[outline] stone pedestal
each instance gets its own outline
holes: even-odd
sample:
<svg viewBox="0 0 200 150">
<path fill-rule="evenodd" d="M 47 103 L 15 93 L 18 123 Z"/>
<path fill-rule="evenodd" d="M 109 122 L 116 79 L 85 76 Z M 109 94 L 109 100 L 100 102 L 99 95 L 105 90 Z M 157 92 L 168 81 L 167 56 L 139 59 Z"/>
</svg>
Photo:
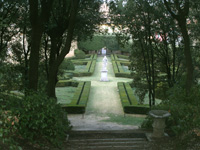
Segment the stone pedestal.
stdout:
<svg viewBox="0 0 200 150">
<path fill-rule="evenodd" d="M 100 81 L 104 81 L 105 82 L 109 81 L 107 77 L 107 74 L 108 70 L 101 70 L 101 77 Z"/>
<path fill-rule="evenodd" d="M 153 125 L 153 132 L 152 136 L 153 138 L 157 138 L 164 137 L 165 122 L 165 118 L 163 119 L 158 119 L 154 118 L 154 121 L 152 127 Z"/>
<path fill-rule="evenodd" d="M 150 136 L 153 138 L 160 138 L 165 136 L 164 130 L 165 128 L 165 119 L 171 115 L 168 111 L 160 110 L 153 110 L 149 112 L 149 115 L 153 117 L 154 119 L 153 126 L 152 124 L 153 128 L 153 134 Z"/>
</svg>

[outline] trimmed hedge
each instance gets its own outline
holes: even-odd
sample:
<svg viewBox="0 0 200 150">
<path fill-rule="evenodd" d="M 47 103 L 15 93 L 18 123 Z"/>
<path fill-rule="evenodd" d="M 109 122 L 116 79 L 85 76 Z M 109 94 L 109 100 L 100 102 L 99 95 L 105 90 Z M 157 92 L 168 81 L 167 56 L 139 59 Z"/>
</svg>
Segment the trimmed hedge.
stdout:
<svg viewBox="0 0 200 150">
<path fill-rule="evenodd" d="M 81 59 L 85 59 L 86 56 L 84 51 L 77 49 L 75 51 L 74 49 L 74 54 L 76 58 Z"/>
<path fill-rule="evenodd" d="M 128 61 L 129 63 L 129 56 L 118 54 L 112 54 L 111 57 L 112 60 L 118 61 L 127 62 Z M 124 60 L 120 60 L 120 58 L 122 59 L 126 59 Z"/>
<path fill-rule="evenodd" d="M 97 54 L 90 54 L 89 53 L 88 58 L 91 58 L 87 60 L 83 59 L 74 59 L 73 62 L 76 66 L 76 64 L 81 65 L 86 65 L 86 71 L 82 72 L 76 71 L 65 71 L 68 73 L 73 73 L 74 78 L 75 77 L 90 76 L 92 75 L 95 69 L 96 62 L 97 56 Z"/>
<path fill-rule="evenodd" d="M 66 80 L 59 80 L 56 85 L 56 87 L 64 87 L 68 86 L 77 87 L 79 83 L 78 81 Z"/>
<path fill-rule="evenodd" d="M 139 105 L 137 100 L 136 99 L 134 95 L 131 87 L 129 83 L 119 82 L 118 81 L 118 86 L 120 97 L 124 112 L 126 113 L 133 114 L 133 113 L 136 114 L 146 114 L 148 113 L 150 109 L 149 106 L 145 105 Z"/>
<path fill-rule="evenodd" d="M 123 61 L 118 61 L 118 58 L 116 54 L 111 54 L 111 56 L 112 64 L 115 76 L 115 77 L 119 77 L 132 78 L 131 73 L 127 72 L 125 72 L 122 66 L 122 64 L 127 65 L 131 64 L 129 63 L 131 62 Z"/>
<path fill-rule="evenodd" d="M 70 104 L 62 105 L 61 105 L 64 110 L 68 113 L 75 114 L 80 114 L 85 113 L 85 108 L 86 110 L 87 103 L 89 96 L 91 86 L 91 82 L 89 81 L 85 81 L 87 82 L 79 82 L 78 86 L 73 98 L 72 99 L 72 100 Z"/>
<path fill-rule="evenodd" d="M 106 47 L 110 50 L 113 51 L 118 50 L 126 52 L 130 52 L 132 50 L 130 41 L 129 44 L 125 44 L 124 47 L 120 46 L 120 44 L 119 44 L 117 39 L 115 35 L 96 35 L 98 34 L 94 35 L 91 39 L 84 40 L 86 39 L 80 41 L 79 39 L 78 44 L 78 48 L 84 50 L 89 51 L 93 51 L 101 49 L 102 47 Z"/>
</svg>

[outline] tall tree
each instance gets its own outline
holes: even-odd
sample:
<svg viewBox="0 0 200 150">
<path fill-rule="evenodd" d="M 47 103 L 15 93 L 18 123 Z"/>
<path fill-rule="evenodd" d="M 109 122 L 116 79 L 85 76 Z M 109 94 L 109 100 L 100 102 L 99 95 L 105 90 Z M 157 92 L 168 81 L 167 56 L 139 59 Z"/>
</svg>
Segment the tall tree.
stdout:
<svg viewBox="0 0 200 150">
<path fill-rule="evenodd" d="M 29 0 L 30 14 L 30 19 L 32 31 L 31 36 L 31 46 L 30 55 L 29 74 L 29 88 L 36 91 L 37 90 L 38 82 L 38 77 L 39 59 L 39 54 L 40 50 L 41 40 L 44 30 L 45 26 L 47 23 L 49 19 L 51 10 L 52 8 L 52 4 L 54 0 L 40 0 L 42 1 L 36 0 Z"/>
<path fill-rule="evenodd" d="M 100 18 L 99 8 L 101 4 L 99 0 L 92 1 L 88 0 L 86 0 L 78 2 L 78 4 L 74 1 L 60 0 L 59 3 L 56 0 L 52 14 L 53 14 L 50 19 L 50 24 L 51 24 L 47 29 L 47 33 L 51 39 L 51 43 L 48 74 L 47 93 L 50 97 L 55 97 L 55 87 L 58 80 L 57 79 L 58 70 L 60 65 L 60 59 L 62 63 L 64 58 L 63 56 L 67 54 L 69 52 L 71 45 L 71 41 L 76 38 L 78 37 L 79 39 L 84 38 L 84 40 L 87 36 L 91 36 L 95 31 L 95 30 L 101 19 Z M 55 66 L 55 63 L 59 63 Z M 54 66 L 55 67 L 53 69 L 52 66 Z M 62 52 L 65 51 L 64 53 Z M 60 56 L 63 55 L 62 57 Z"/>
<path fill-rule="evenodd" d="M 57 76 L 58 69 L 60 65 L 64 59 L 66 55 L 69 51 L 71 46 L 71 44 L 73 37 L 74 30 L 75 26 L 77 13 L 79 5 L 80 0 L 72 0 L 70 5 L 68 22 L 67 21 L 68 25 L 67 36 L 66 38 L 65 45 L 56 58 L 56 47 L 52 47 L 50 56 L 50 60 L 49 73 L 47 87 L 47 92 L 48 96 L 53 97 L 55 97 L 55 88 Z M 62 34 L 57 36 L 59 37 L 62 36 L 62 35 L 65 30 L 65 28 L 61 33 Z"/>
<path fill-rule="evenodd" d="M 188 0 L 174 0 L 173 2 L 171 1 L 164 0 L 164 3 L 167 9 L 173 18 L 177 21 L 181 31 L 183 39 L 184 39 L 184 52 L 186 63 L 186 72 L 187 74 L 185 86 L 188 93 L 189 92 L 192 86 L 194 81 L 193 76 L 194 69 L 193 65 L 191 52 L 190 47 L 190 38 L 188 33 L 187 24 L 187 20 L 189 13 L 189 7 L 190 1 Z"/>
</svg>

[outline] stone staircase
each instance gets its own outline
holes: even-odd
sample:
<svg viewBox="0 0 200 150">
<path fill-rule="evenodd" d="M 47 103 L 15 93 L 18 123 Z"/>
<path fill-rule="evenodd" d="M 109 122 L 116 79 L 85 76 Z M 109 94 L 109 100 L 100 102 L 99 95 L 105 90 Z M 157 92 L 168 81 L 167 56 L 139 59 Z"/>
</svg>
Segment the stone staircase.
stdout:
<svg viewBox="0 0 200 150">
<path fill-rule="evenodd" d="M 72 131 L 66 143 L 65 144 L 65 150 L 146 150 L 150 149 L 148 147 L 149 143 L 145 135 L 145 132 L 137 130 L 138 131 Z"/>
</svg>

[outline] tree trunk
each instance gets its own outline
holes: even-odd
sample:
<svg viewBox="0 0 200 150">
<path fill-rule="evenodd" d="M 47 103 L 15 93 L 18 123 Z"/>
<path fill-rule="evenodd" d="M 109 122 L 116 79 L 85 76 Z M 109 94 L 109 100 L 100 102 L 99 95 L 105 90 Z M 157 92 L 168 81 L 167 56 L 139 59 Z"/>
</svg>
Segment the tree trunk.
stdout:
<svg viewBox="0 0 200 150">
<path fill-rule="evenodd" d="M 79 0 L 73 0 L 72 3 L 72 7 L 70 15 L 69 24 L 65 46 L 62 50 L 60 54 L 57 58 L 51 65 L 49 68 L 49 77 L 47 85 L 47 95 L 50 97 L 56 97 L 55 93 L 55 89 L 58 69 L 60 65 L 64 59 L 66 55 L 67 53 L 68 55 L 71 45 L 71 41 L 72 43 L 73 36 L 75 25 L 77 12 L 79 4 Z M 56 51 L 56 49 L 52 50 L 55 51 Z"/>
<path fill-rule="evenodd" d="M 39 60 L 39 56 L 41 40 L 43 34 L 44 28 L 45 23 L 47 23 L 49 19 L 52 6 L 53 0 L 47 0 L 49 1 L 43 0 L 41 0 L 39 4 L 38 0 L 29 0 L 30 10 L 30 20 L 32 29 L 31 38 L 31 49 L 30 54 L 29 73 L 29 89 L 32 90 L 37 91 L 38 81 L 38 76 Z M 41 5 L 41 9 L 40 11 L 39 9 L 40 7 L 37 5 Z"/>
<path fill-rule="evenodd" d="M 190 48 L 190 40 L 187 29 L 186 24 L 186 23 L 185 19 L 183 19 L 179 21 L 178 22 L 181 29 L 182 34 L 184 41 L 184 52 L 186 63 L 186 70 L 187 74 L 186 79 L 186 85 L 185 83 L 187 93 L 189 93 L 191 88 L 193 84 L 193 70 L 194 70 L 193 66 L 191 53 Z"/>
<path fill-rule="evenodd" d="M 41 27 L 39 26 L 37 26 L 32 28 L 32 32 L 31 39 L 32 37 L 31 46 L 30 60 L 29 69 L 29 89 L 36 91 L 37 91 L 38 79 L 38 72 L 39 60 L 39 56 L 40 46 L 42 34 L 43 33 Z"/>
<path fill-rule="evenodd" d="M 188 17 L 189 11 L 189 5 L 190 1 L 189 0 L 185 0 L 185 2 L 181 7 L 179 1 L 176 1 L 176 8 L 178 12 L 177 14 L 174 13 L 169 5 L 169 2 L 166 0 L 164 0 L 164 3 L 167 9 L 174 19 L 176 19 L 181 30 L 182 35 L 184 40 L 184 52 L 186 63 L 186 73 L 187 73 L 185 85 L 186 90 L 187 94 L 189 93 L 191 88 L 193 84 L 193 73 L 194 69 L 193 66 L 191 53 L 190 48 L 190 40 L 187 29 L 186 22 L 186 18 Z"/>
</svg>

